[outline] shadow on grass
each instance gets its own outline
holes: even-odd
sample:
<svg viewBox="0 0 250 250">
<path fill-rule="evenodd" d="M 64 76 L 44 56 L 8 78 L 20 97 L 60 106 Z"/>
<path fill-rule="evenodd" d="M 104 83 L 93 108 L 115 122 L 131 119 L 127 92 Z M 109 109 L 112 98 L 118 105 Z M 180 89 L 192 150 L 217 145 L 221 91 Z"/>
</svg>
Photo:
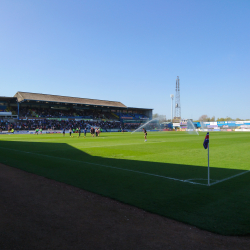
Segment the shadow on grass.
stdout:
<svg viewBox="0 0 250 250">
<path fill-rule="evenodd" d="M 152 212 L 196 226 L 203 229 L 226 235 L 250 234 L 250 228 L 249 173 L 209 187 L 204 185 L 194 184 L 182 181 L 184 180 L 204 184 L 207 182 L 207 168 L 201 166 L 197 166 L 163 163 L 140 161 L 108 158 L 92 156 L 67 144 L 62 143 L 20 142 L 0 141 L 0 161 L 5 164 L 14 167 L 87 190 L 143 209 Z M 211 168 L 211 177 L 214 181 L 236 175 L 242 172 L 241 170 L 220 168 Z"/>
</svg>

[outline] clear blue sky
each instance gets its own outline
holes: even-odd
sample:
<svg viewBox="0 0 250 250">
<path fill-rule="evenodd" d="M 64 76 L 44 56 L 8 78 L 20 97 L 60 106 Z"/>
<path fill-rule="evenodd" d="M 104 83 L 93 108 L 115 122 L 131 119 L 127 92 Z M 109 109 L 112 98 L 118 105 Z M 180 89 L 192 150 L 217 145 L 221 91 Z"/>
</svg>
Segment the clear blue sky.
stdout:
<svg viewBox="0 0 250 250">
<path fill-rule="evenodd" d="M 197 119 L 204 114 L 217 117 L 250 118 L 250 34 L 249 30 L 250 20 L 250 0 L 244 0 L 135 0 L 28 0 L 1 0 L 0 5 L 0 96 L 12 96 L 19 91 L 119 101 L 130 107 L 153 108 L 155 113 L 171 117 L 171 105 L 170 94 L 175 94 L 175 77 L 180 76 L 182 117 Z"/>
</svg>

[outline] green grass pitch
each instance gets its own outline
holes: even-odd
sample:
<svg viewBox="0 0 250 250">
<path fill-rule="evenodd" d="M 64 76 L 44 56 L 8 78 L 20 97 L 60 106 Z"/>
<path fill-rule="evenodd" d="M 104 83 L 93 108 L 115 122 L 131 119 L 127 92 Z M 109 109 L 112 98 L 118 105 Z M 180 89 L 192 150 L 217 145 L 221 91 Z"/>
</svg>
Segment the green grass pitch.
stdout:
<svg viewBox="0 0 250 250">
<path fill-rule="evenodd" d="M 75 136 L 71 139 L 67 133 L 64 138 L 62 134 L 34 135 L 0 135 L 0 162 L 33 173 L 78 187 L 141 208 L 145 210 L 217 233 L 227 235 L 245 235 L 250 233 L 250 149 L 250 133 L 236 132 L 210 132 L 210 160 L 211 186 L 207 187 L 207 151 L 202 146 L 205 134 L 193 135 L 183 132 L 148 132 L 148 141 L 144 142 L 143 133 L 103 133 L 98 137 L 92 138 L 89 133 L 86 138 Z"/>
</svg>

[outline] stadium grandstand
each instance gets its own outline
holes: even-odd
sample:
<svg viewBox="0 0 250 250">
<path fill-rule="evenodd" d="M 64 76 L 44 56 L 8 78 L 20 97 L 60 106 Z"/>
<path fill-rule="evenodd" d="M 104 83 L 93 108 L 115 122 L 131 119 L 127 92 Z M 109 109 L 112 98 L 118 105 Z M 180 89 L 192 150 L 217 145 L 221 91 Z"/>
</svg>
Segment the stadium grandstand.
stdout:
<svg viewBox="0 0 250 250">
<path fill-rule="evenodd" d="M 10 128 L 14 128 L 16 130 L 27 130 L 34 129 L 37 127 L 41 127 L 44 129 L 57 129 L 68 128 L 72 126 L 86 127 L 87 123 L 90 126 L 98 126 L 107 129 L 132 129 L 136 128 L 150 119 L 152 119 L 152 109 L 138 108 L 128 107 L 121 102 L 83 98 L 33 93 L 25 92 L 18 92 L 12 97 L 0 97 L 0 118 L 1 122 L 0 127 L 1 130 L 10 130 Z"/>
</svg>

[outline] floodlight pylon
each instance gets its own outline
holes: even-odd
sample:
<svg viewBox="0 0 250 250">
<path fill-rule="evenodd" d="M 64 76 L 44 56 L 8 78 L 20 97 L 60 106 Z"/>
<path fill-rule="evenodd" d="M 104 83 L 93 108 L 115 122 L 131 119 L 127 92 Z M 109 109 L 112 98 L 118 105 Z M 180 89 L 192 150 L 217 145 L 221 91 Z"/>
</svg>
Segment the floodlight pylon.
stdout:
<svg viewBox="0 0 250 250">
<path fill-rule="evenodd" d="M 174 95 L 172 94 L 170 95 L 171 101 L 171 123 L 173 120 L 173 103 Z"/>
<path fill-rule="evenodd" d="M 177 76 L 176 83 L 176 88 L 175 103 L 175 118 L 179 118 L 180 121 L 181 118 L 181 111 L 180 96 L 180 83 L 179 76 Z"/>
</svg>

